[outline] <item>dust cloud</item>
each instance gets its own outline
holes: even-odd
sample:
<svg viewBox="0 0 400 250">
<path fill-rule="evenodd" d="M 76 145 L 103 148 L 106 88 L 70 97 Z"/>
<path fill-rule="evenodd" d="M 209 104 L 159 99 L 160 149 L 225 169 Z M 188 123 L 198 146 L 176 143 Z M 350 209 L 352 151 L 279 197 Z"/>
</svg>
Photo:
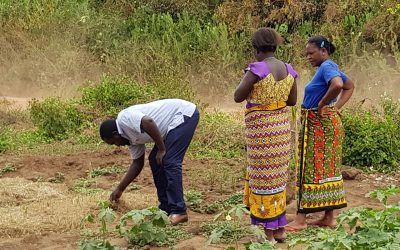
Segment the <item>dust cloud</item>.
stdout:
<svg viewBox="0 0 400 250">
<path fill-rule="evenodd" d="M 71 41 L 62 37 L 34 37 L 26 35 L 26 33 L 15 31 L 4 31 L 0 33 L 0 66 L 0 97 L 7 97 L 18 102 L 23 102 L 24 99 L 37 98 L 52 96 L 70 97 L 76 94 L 78 87 L 89 80 L 96 81 L 100 78 L 101 72 L 101 67 L 85 49 L 79 47 Z"/>
<path fill-rule="evenodd" d="M 349 76 L 355 82 L 355 90 L 352 97 L 346 106 L 351 107 L 363 103 L 363 107 L 368 107 L 377 105 L 383 96 L 391 97 L 395 100 L 400 100 L 400 68 L 397 66 L 389 65 L 384 57 L 378 54 L 371 54 L 361 57 L 354 57 L 349 64 L 341 67 L 341 70 Z M 210 104 L 210 109 L 216 109 L 222 111 L 236 111 L 243 110 L 244 104 L 238 104 L 233 101 L 233 92 L 243 76 L 238 74 L 234 75 L 233 74 L 228 77 L 220 77 L 214 76 L 195 80 L 198 81 L 203 80 L 202 84 L 196 84 L 196 86 L 205 86 L 196 88 L 200 99 Z M 305 65 L 302 68 L 298 66 L 296 68 L 300 76 L 297 81 L 298 87 L 298 99 L 297 104 L 300 105 L 304 95 L 304 87 L 311 79 L 316 69 Z"/>
<path fill-rule="evenodd" d="M 77 94 L 77 89 L 88 81 L 98 81 L 103 73 L 102 65 L 84 48 L 80 47 L 70 39 L 63 37 L 32 37 L 23 32 L 13 31 L 2 31 L 0 35 L 0 90 L 0 97 L 6 98 L 16 103 L 16 105 L 23 106 L 32 98 L 41 98 L 52 96 L 70 97 Z M 374 105 L 384 95 L 390 96 L 397 100 L 400 96 L 400 71 L 398 67 L 389 66 L 384 58 L 377 54 L 370 53 L 366 56 L 352 59 L 350 63 L 341 69 L 352 78 L 357 86 L 351 102 L 355 103 L 365 101 L 367 105 Z M 244 104 L 238 104 L 233 101 L 233 93 L 242 76 L 242 71 L 234 72 L 224 69 L 206 68 L 196 72 L 188 72 L 187 79 L 193 87 L 199 99 L 203 102 L 209 104 L 209 108 L 227 112 L 243 110 Z M 305 84 L 310 80 L 315 70 L 306 65 L 296 66 L 300 76 L 298 83 L 298 103 L 301 103 Z"/>
</svg>

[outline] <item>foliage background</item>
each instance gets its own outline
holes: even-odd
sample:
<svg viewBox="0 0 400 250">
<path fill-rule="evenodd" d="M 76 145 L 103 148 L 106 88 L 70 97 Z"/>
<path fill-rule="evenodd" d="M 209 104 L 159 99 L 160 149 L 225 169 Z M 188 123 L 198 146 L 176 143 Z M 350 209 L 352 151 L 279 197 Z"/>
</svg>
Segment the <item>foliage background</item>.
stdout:
<svg viewBox="0 0 400 250">
<path fill-rule="evenodd" d="M 102 118 L 113 116 L 121 109 L 134 103 L 150 101 L 158 98 L 177 97 L 193 101 L 200 105 L 204 113 L 192 151 L 195 157 L 236 157 L 243 154 L 242 125 L 241 116 L 209 112 L 206 103 L 228 107 L 233 105 L 231 95 L 247 64 L 253 60 L 250 42 L 252 32 L 260 26 L 270 26 L 278 30 L 286 41 L 278 50 L 278 57 L 293 64 L 300 74 L 300 89 L 313 74 L 304 57 L 304 45 L 309 37 L 316 34 L 325 35 L 334 42 L 338 49 L 333 58 L 356 82 L 356 94 L 344 119 L 346 133 L 344 164 L 377 168 L 397 168 L 399 164 L 399 130 L 398 109 L 387 110 L 388 105 L 379 101 L 384 93 L 391 98 L 388 103 L 393 106 L 398 106 L 400 72 L 398 67 L 400 30 L 400 4 L 394 0 L 368 0 L 364 1 L 346 0 L 292 0 L 288 1 L 228 0 L 151 0 L 139 1 L 117 0 L 34 0 L 0 0 L 0 46 L 5 49 L 0 51 L 1 95 L 40 97 L 61 96 L 32 102 L 28 114 L 6 109 L 0 114 L 5 122 L 0 125 L 0 152 L 19 149 L 20 145 L 33 148 L 35 143 L 47 143 L 53 140 L 75 140 L 81 143 L 96 142 L 97 125 Z M 299 103 L 303 94 L 299 90 Z"/>
</svg>

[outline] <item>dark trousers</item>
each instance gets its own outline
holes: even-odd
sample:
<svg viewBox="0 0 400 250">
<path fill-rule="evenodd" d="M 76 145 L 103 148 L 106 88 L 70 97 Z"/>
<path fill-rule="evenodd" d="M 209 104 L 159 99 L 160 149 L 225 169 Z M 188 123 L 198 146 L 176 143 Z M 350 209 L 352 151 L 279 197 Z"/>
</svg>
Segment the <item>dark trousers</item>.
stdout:
<svg viewBox="0 0 400 250">
<path fill-rule="evenodd" d="M 191 141 L 199 120 L 199 113 L 197 109 L 191 117 L 184 116 L 184 122 L 167 134 L 165 141 L 166 153 L 163 159 L 163 165 L 161 166 L 157 165 L 156 158 L 158 147 L 154 146 L 149 156 L 149 160 L 157 192 L 159 203 L 159 208 L 169 214 L 184 214 L 186 211 L 186 207 L 183 194 L 182 173 L 182 162 L 187 149 Z"/>
</svg>

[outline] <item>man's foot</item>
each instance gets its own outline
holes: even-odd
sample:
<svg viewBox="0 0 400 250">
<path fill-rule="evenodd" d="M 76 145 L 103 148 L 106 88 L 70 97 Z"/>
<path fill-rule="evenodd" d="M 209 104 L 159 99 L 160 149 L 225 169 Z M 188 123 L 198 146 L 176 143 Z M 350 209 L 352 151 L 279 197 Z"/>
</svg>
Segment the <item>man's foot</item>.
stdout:
<svg viewBox="0 0 400 250">
<path fill-rule="evenodd" d="M 291 222 L 284 227 L 286 231 L 291 232 L 296 232 L 307 229 L 307 224 L 301 224 L 296 221 L 293 221 Z"/>
<path fill-rule="evenodd" d="M 169 217 L 170 221 L 172 225 L 177 225 L 181 223 L 184 223 L 188 221 L 188 217 L 187 213 L 183 213 L 185 214 L 171 214 Z"/>
<path fill-rule="evenodd" d="M 324 218 L 319 220 L 313 221 L 310 223 L 308 224 L 321 227 L 325 227 L 334 228 L 336 227 L 336 223 L 334 219 L 329 219 L 324 217 Z"/>
</svg>

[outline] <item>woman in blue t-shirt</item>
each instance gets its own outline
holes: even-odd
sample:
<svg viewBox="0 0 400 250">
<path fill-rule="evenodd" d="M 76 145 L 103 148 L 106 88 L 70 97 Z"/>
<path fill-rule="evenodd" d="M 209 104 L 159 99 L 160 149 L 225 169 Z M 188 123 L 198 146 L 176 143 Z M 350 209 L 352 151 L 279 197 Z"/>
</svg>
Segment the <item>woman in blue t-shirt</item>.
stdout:
<svg viewBox="0 0 400 250">
<path fill-rule="evenodd" d="M 302 106 L 302 125 L 299 142 L 299 161 L 297 174 L 298 206 L 297 216 L 294 221 L 290 223 L 285 227 L 287 231 L 295 231 L 307 228 L 306 214 L 323 211 L 325 212 L 324 218 L 310 223 L 319 226 L 335 227 L 335 220 L 333 210 L 346 207 L 346 203 L 341 172 L 342 146 L 344 133 L 339 110 L 350 98 L 354 89 L 354 83 L 339 68 L 337 64 L 330 59 L 330 55 L 335 52 L 335 46 L 324 37 L 316 36 L 310 39 L 306 46 L 307 59 L 313 67 L 317 67 L 317 71 L 311 80 L 306 86 Z"/>
</svg>

